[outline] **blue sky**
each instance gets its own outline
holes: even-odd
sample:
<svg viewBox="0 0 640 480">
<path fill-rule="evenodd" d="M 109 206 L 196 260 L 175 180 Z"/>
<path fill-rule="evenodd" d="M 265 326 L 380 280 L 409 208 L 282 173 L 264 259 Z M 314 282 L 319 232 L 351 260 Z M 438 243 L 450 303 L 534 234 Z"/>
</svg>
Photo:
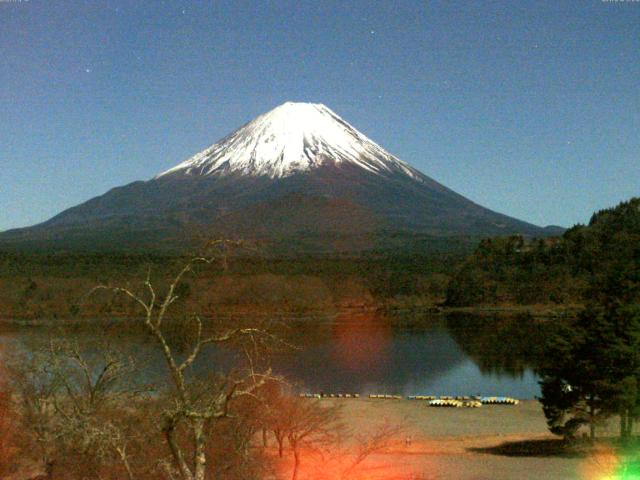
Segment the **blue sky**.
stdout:
<svg viewBox="0 0 640 480">
<path fill-rule="evenodd" d="M 587 222 L 593 210 L 609 206 L 640 193 L 640 2 L 591 0 L 518 2 L 398 1 L 257 1 L 1 0 L 0 13 L 0 230 L 37 223 L 111 188 L 140 179 L 148 179 L 197 152 L 254 117 L 288 100 L 324 103 L 386 149 L 442 183 L 482 205 L 539 225 Z"/>
</svg>

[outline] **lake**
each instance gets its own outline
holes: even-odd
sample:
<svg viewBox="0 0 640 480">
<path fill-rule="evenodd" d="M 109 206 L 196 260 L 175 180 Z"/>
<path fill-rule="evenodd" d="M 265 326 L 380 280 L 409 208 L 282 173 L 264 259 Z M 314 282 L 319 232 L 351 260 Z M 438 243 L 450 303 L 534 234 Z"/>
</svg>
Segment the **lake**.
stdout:
<svg viewBox="0 0 640 480">
<path fill-rule="evenodd" d="M 470 315 L 431 315 L 425 312 L 411 311 L 398 313 L 362 312 L 278 318 L 278 325 L 286 325 L 287 342 L 296 345 L 298 349 L 281 349 L 268 354 L 275 373 L 283 374 L 303 392 L 345 393 L 380 393 L 410 395 L 504 395 L 530 400 L 540 393 L 534 369 L 538 354 L 536 341 L 544 334 L 544 322 L 527 317 L 481 317 Z M 134 335 L 118 335 L 110 340 L 143 359 L 142 376 L 144 380 L 153 382 L 166 373 L 160 356 L 155 345 Z M 12 327 L 0 331 L 0 342 L 28 350 L 39 340 L 47 339 L 50 331 L 43 327 Z M 194 366 L 195 375 L 204 375 L 220 368 L 228 368 L 243 356 L 240 351 L 208 349 Z M 74 333 L 82 341 L 104 336 L 93 329 L 76 328 Z"/>
</svg>

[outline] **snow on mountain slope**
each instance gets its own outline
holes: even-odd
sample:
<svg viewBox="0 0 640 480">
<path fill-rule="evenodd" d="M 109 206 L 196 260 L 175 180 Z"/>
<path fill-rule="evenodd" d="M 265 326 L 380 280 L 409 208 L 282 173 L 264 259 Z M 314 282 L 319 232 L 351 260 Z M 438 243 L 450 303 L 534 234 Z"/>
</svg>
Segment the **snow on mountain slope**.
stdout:
<svg viewBox="0 0 640 480">
<path fill-rule="evenodd" d="M 286 103 L 251 121 L 209 148 L 153 179 L 120 186 L 71 208 L 36 226 L 0 233 L 0 247 L 20 248 L 99 250 L 112 251 L 133 249 L 154 250 L 192 248 L 196 230 L 216 238 L 252 238 L 271 244 L 277 253 L 322 253 L 344 251 L 415 249 L 424 242 L 439 244 L 446 238 L 460 237 L 450 247 L 473 238 L 517 234 L 542 237 L 549 235 L 544 229 L 484 208 L 416 170 L 387 152 L 323 105 L 304 103 Z"/>
<path fill-rule="evenodd" d="M 340 164 L 346 162 L 356 165 L 372 173 L 380 175 L 402 173 L 421 183 L 422 177 L 416 170 L 387 152 L 322 104 L 300 103 L 287 102 L 253 120 L 210 147 L 156 177 L 179 174 L 198 176 L 221 176 L 233 173 L 274 178 L 282 178 L 330 163 Z"/>
</svg>

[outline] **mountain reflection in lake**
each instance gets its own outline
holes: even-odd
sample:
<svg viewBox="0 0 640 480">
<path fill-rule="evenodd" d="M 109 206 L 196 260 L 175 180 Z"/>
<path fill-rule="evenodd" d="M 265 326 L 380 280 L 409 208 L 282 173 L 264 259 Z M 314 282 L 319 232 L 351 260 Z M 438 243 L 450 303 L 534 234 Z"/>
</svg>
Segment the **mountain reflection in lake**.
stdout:
<svg viewBox="0 0 640 480">
<path fill-rule="evenodd" d="M 393 313 L 365 312 L 303 318 L 281 318 L 278 323 L 286 325 L 286 340 L 301 348 L 278 350 L 270 355 L 274 372 L 284 375 L 302 391 L 334 393 L 375 393 L 453 395 L 506 395 L 522 398 L 532 398 L 540 392 L 533 369 L 538 354 L 533 340 L 543 335 L 544 323 L 525 317 L 486 318 L 468 315 L 432 316 L 418 312 Z M 143 359 L 144 382 L 153 382 L 165 374 L 163 361 L 154 344 L 139 339 L 134 335 L 119 335 L 114 339 L 123 349 L 133 351 Z M 195 374 L 201 376 L 221 368 L 228 368 L 243 355 L 235 351 L 208 349 L 193 368 Z M 29 328 L 0 333 L 0 343 L 19 344 L 28 350 L 36 338 L 48 338 L 45 328 Z M 89 339 L 96 334 L 76 328 L 76 335 Z"/>
<path fill-rule="evenodd" d="M 313 323 L 298 321 L 296 328 L 305 347 L 301 352 L 281 352 L 273 358 L 274 368 L 300 384 L 303 390 L 313 392 L 425 394 L 442 395 L 509 395 L 521 398 L 532 398 L 540 392 L 534 372 L 536 353 L 531 347 L 534 332 L 541 335 L 541 325 L 528 318 L 480 318 L 468 315 L 458 315 L 445 318 L 411 313 L 382 315 L 378 313 L 368 312 L 355 314 L 341 314 L 331 322 Z"/>
</svg>

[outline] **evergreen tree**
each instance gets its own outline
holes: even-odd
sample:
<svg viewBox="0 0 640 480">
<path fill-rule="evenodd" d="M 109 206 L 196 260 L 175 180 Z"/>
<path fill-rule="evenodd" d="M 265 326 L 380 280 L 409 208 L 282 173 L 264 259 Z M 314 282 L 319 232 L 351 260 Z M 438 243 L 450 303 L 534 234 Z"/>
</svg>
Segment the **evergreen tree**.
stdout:
<svg viewBox="0 0 640 480">
<path fill-rule="evenodd" d="M 541 394 L 540 401 L 551 432 L 569 439 L 573 438 L 582 425 L 588 425 L 591 439 L 595 438 L 597 424 L 609 414 L 603 395 L 604 379 L 602 370 L 598 367 L 600 350 L 598 346 L 598 338 L 602 332 L 598 321 L 593 323 L 586 312 L 574 324 L 562 327 L 548 338 L 544 363 L 539 372 L 540 376 Z"/>
<path fill-rule="evenodd" d="M 627 440 L 631 435 L 634 420 L 640 412 L 640 309 L 638 305 L 621 303 L 619 299 L 608 297 L 605 306 L 594 305 L 586 309 L 573 324 L 561 328 L 548 338 L 544 365 L 539 370 L 541 378 L 541 403 L 551 431 L 566 438 L 573 437 L 581 425 L 588 424 L 591 439 L 595 438 L 597 424 L 601 420 L 613 415 L 620 415 L 620 437 Z"/>
</svg>

